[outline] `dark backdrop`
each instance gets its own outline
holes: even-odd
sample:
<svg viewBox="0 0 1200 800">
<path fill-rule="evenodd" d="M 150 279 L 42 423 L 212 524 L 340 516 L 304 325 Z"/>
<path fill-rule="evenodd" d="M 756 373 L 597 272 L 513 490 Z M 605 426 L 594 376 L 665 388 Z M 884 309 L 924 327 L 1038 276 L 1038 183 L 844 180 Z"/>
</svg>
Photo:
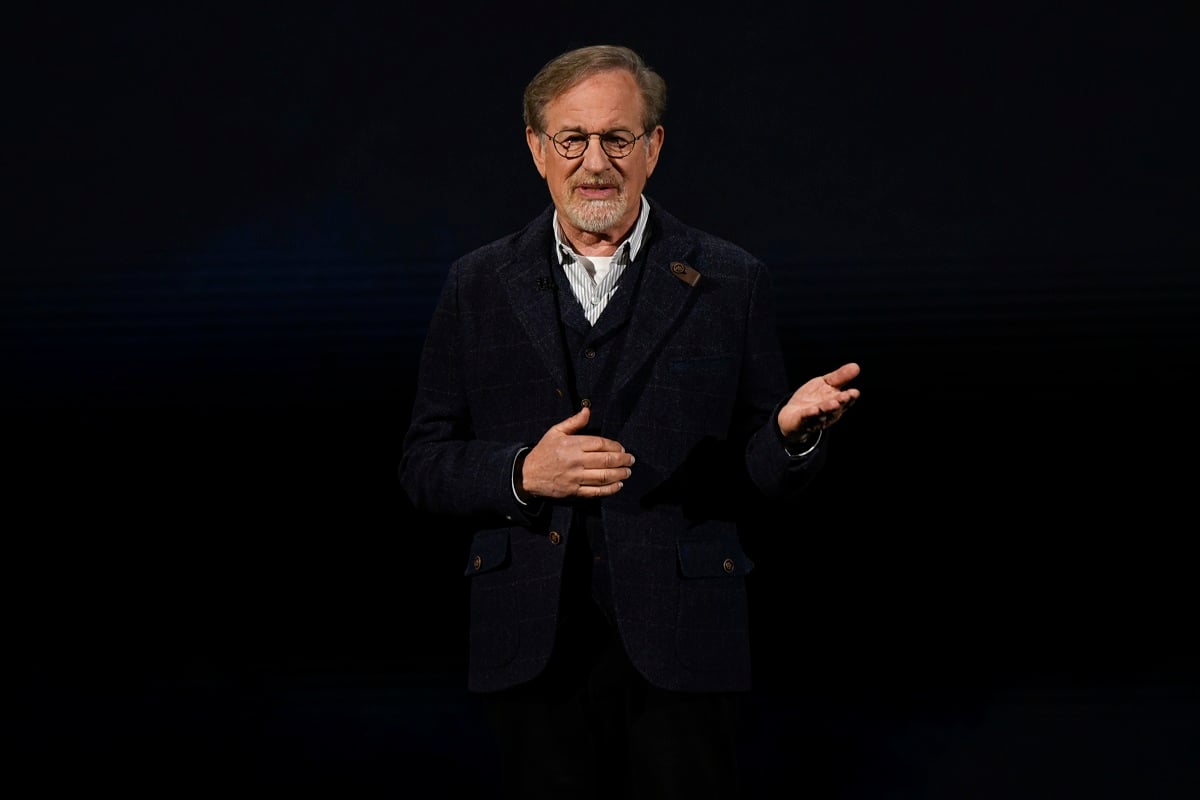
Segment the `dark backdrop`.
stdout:
<svg viewBox="0 0 1200 800">
<path fill-rule="evenodd" d="M 1196 662 L 1190 549 L 1196 423 L 1188 399 L 1197 371 L 1195 19 L 1179 4 L 916 3 L 745 5 L 713 12 L 648 5 L 410 8 L 395 4 L 165 4 L 53 9 L 16 19 L 9 52 L 2 332 L 8 621 L 17 672 L 49 696 L 65 687 L 264 684 L 318 674 L 459 686 L 465 651 L 465 542 L 412 512 L 394 479 L 419 347 L 440 280 L 450 259 L 521 226 L 549 201 L 523 143 L 520 90 L 544 60 L 572 46 L 602 41 L 634 45 L 670 84 L 664 156 L 647 192 L 684 220 L 740 243 L 772 264 L 783 340 L 797 381 L 852 359 L 861 362 L 863 399 L 837 430 L 835 451 L 802 513 L 749 540 L 760 680 L 767 686 L 792 685 L 784 655 L 804 654 L 804 681 L 853 694 L 864 684 L 894 700 L 952 685 L 982 691 L 1019 687 L 1190 685 Z"/>
</svg>

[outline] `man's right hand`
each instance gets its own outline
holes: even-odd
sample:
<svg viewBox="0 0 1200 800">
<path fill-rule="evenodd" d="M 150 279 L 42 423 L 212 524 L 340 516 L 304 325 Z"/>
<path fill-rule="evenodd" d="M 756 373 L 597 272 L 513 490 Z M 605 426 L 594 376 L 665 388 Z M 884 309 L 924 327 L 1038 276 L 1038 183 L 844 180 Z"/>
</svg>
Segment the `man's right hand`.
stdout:
<svg viewBox="0 0 1200 800">
<path fill-rule="evenodd" d="M 635 459 L 619 442 L 602 437 L 580 433 L 588 424 L 591 410 L 585 407 L 575 414 L 552 426 L 525 456 L 518 486 L 527 496 L 547 498 L 566 498 L 570 497 L 593 498 L 613 495 L 622 488 L 624 480 L 630 476 Z"/>
</svg>

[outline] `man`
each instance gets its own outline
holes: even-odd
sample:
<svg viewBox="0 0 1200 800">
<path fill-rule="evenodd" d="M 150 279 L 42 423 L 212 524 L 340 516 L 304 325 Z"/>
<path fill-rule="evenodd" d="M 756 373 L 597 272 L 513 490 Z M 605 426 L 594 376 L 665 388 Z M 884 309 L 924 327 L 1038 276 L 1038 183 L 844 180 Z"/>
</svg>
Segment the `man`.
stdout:
<svg viewBox="0 0 1200 800">
<path fill-rule="evenodd" d="M 452 263 L 428 331 L 399 473 L 415 508 L 468 523 L 473 533 L 466 570 L 470 583 L 469 690 L 482 694 L 495 727 L 509 792 L 518 797 L 736 797 L 738 700 L 751 684 L 745 577 L 753 565 L 741 546 L 739 522 L 795 500 L 825 459 L 829 428 L 858 397 L 856 363 L 846 364 L 789 392 L 765 266 L 739 247 L 685 225 L 642 193 L 664 147 L 665 81 L 628 48 L 596 45 L 567 52 L 546 64 L 525 90 L 526 142 L 554 202 L 525 228 Z"/>
</svg>

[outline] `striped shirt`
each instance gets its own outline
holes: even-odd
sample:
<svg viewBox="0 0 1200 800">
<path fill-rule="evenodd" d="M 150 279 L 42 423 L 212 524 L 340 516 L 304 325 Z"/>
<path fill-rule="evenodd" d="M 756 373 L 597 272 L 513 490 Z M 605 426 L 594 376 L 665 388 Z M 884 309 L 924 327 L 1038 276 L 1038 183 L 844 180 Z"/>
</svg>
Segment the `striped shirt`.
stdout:
<svg viewBox="0 0 1200 800">
<path fill-rule="evenodd" d="M 561 231 L 556 209 L 553 220 L 553 227 L 559 260 L 574 294 L 581 306 L 588 321 L 594 325 L 619 285 L 621 275 L 636 256 L 644 242 L 649 210 L 648 203 L 644 195 L 640 197 L 641 209 L 638 219 L 630 235 L 617 249 L 611 257 L 584 256 L 576 252 Z"/>
</svg>

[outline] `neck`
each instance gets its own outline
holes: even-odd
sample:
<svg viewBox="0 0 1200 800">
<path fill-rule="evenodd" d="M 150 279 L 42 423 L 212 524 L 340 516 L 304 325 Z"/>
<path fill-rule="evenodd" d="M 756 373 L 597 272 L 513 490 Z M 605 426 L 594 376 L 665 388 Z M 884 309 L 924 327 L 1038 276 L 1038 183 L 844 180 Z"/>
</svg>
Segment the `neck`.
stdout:
<svg viewBox="0 0 1200 800">
<path fill-rule="evenodd" d="M 590 256 L 612 256 L 620 246 L 632 233 L 637 220 L 636 215 L 631 222 L 620 227 L 597 232 L 581 230 L 570 224 L 569 220 L 560 215 L 560 225 L 563 235 L 579 255 Z"/>
<path fill-rule="evenodd" d="M 609 257 L 613 255 L 625 239 L 625 235 L 618 237 L 610 237 L 604 234 L 597 234 L 572 232 L 564 235 L 578 254 L 593 257 Z"/>
</svg>

